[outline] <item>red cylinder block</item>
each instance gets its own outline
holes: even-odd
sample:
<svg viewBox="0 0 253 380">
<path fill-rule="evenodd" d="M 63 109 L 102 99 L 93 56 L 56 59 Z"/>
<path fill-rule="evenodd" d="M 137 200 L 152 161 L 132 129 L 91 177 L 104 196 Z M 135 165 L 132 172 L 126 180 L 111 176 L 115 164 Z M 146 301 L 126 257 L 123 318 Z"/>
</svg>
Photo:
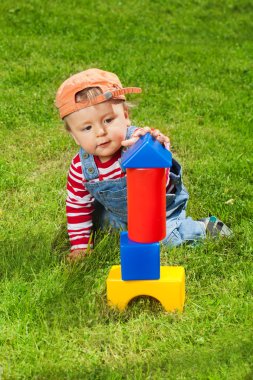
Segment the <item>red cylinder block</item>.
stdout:
<svg viewBox="0 0 253 380">
<path fill-rule="evenodd" d="M 128 235 L 131 240 L 141 243 L 151 243 L 161 241 L 166 235 L 166 176 L 164 168 L 137 169 L 127 168 L 127 186 L 128 208 Z"/>
</svg>

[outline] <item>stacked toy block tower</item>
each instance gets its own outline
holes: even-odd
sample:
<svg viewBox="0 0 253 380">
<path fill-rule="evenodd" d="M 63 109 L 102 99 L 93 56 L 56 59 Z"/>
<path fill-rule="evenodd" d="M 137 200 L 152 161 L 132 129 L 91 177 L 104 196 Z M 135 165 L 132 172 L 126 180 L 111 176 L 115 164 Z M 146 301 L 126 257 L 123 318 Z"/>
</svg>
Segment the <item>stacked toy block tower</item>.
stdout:
<svg viewBox="0 0 253 380">
<path fill-rule="evenodd" d="M 159 300 L 167 311 L 183 310 L 185 295 L 185 273 L 183 267 L 171 266 L 160 266 L 160 241 L 166 237 L 166 168 L 170 168 L 172 164 L 172 154 L 148 133 L 137 141 L 124 155 L 122 159 L 122 166 L 126 169 L 127 177 L 128 221 L 128 232 L 121 232 L 120 241 L 120 249 L 121 265 L 116 265 L 112 267 L 107 280 L 107 297 L 109 305 L 114 306 L 123 311 L 130 300 L 138 296 L 150 296 Z"/>
</svg>

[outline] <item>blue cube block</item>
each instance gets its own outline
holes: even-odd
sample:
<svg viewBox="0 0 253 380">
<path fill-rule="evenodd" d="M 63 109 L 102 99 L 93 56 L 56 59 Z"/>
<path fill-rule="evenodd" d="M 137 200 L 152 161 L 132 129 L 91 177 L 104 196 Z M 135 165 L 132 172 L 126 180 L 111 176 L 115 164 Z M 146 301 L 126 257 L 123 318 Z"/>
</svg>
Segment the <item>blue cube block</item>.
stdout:
<svg viewBox="0 0 253 380">
<path fill-rule="evenodd" d="M 128 232 L 121 232 L 120 241 L 121 270 L 122 280 L 156 280 L 160 278 L 160 243 L 153 243 L 147 244 L 134 242 L 128 238 Z"/>
</svg>

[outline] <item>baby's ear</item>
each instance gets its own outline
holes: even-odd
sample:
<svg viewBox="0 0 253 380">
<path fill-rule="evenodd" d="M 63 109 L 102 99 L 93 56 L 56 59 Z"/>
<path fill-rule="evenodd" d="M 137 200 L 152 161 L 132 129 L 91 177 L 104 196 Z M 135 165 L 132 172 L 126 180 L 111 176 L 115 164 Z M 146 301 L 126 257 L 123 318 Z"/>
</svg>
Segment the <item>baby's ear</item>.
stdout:
<svg viewBox="0 0 253 380">
<path fill-rule="evenodd" d="M 68 134 L 72 136 L 75 141 L 77 145 L 80 145 L 77 139 L 72 132 L 67 119 L 68 117 L 68 116 L 63 119 L 65 129 L 68 133 Z"/>
<path fill-rule="evenodd" d="M 130 126 L 131 124 L 131 122 L 129 116 L 129 111 L 127 107 L 124 107 L 124 115 L 127 122 L 127 126 Z"/>
</svg>

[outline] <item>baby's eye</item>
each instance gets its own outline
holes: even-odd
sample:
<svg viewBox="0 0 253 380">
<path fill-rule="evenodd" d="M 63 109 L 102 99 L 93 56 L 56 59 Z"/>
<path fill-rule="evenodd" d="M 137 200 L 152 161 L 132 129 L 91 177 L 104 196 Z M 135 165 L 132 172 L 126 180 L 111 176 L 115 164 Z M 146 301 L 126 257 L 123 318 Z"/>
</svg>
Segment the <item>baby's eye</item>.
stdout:
<svg viewBox="0 0 253 380">
<path fill-rule="evenodd" d="M 113 118 L 109 118 L 105 119 L 105 124 L 110 124 L 113 120 Z"/>
<path fill-rule="evenodd" d="M 84 131 L 90 131 L 92 127 L 93 126 L 86 126 L 81 130 Z"/>
</svg>

